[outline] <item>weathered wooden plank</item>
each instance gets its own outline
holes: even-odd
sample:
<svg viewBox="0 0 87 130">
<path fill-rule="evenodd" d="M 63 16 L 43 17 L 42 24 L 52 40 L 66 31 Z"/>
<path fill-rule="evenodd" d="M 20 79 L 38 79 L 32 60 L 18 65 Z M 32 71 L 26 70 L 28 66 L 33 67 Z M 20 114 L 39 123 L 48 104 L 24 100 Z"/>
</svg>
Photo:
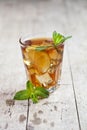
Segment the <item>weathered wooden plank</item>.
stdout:
<svg viewBox="0 0 87 130">
<path fill-rule="evenodd" d="M 25 118 L 23 123 L 19 123 L 19 119 L 20 115 L 24 114 L 24 116 L 26 115 L 27 105 L 26 107 L 27 102 L 16 102 L 14 106 L 7 106 L 5 102 L 6 102 L 7 99 L 12 98 L 13 95 L 10 94 L 17 90 L 24 88 L 25 77 L 24 68 L 22 62 L 21 54 L 19 48 L 18 50 L 18 45 L 15 44 L 20 34 L 24 34 L 27 32 L 32 32 L 32 33 L 40 31 L 46 31 L 51 30 L 51 32 L 56 29 L 60 32 L 65 32 L 75 34 L 73 33 L 78 34 L 78 32 L 80 37 L 81 35 L 80 31 L 84 32 L 85 28 L 85 25 L 83 29 L 83 22 L 80 22 L 79 21 L 78 9 L 75 5 L 75 1 L 68 1 L 68 7 L 66 12 L 66 7 L 63 2 L 65 1 L 58 0 L 58 1 L 54 0 L 50 1 L 49 0 L 47 1 L 39 1 L 35 2 L 35 1 L 32 2 L 28 1 L 24 2 L 24 1 L 18 3 L 18 1 L 12 2 L 13 1 L 6 2 L 8 1 L 0 2 L 1 7 L 0 5 L 1 20 L 3 24 L 3 28 L 0 33 L 1 34 L 0 51 L 0 56 L 4 58 L 0 59 L 1 63 L 0 70 L 1 74 L 0 77 L 1 83 L 0 90 L 2 94 L 0 94 L 2 101 L 0 105 L 0 113 L 2 113 L 2 115 L 0 119 L 1 126 L 1 130 L 2 130 L 8 127 L 8 130 L 16 130 L 17 128 L 21 129 L 25 129 L 26 120 Z M 78 130 L 78 124 L 75 105 L 73 91 L 72 87 L 71 80 L 69 65 L 67 61 L 66 51 L 65 55 L 62 74 L 62 82 L 60 83 L 64 84 L 47 99 L 42 101 L 38 104 L 37 105 L 33 104 L 31 104 L 30 109 L 30 114 L 29 121 L 30 127 L 32 130 L 34 126 L 36 130 L 37 129 L 58 129 L 65 130 L 65 128 Z M 86 94 L 86 90 L 84 94 L 80 92 L 84 89 L 80 87 L 79 92 L 77 86 L 76 95 L 78 98 L 78 104 L 80 112 L 81 124 L 83 129 L 85 130 L 86 126 L 86 119 L 84 116 L 84 111 L 86 114 L 86 110 L 85 101 L 84 104 L 84 110 L 82 106 L 84 99 L 83 98 Z M 84 70 L 85 73 L 86 63 L 83 68 L 81 70 L 81 78 L 84 79 L 84 80 L 80 81 L 81 85 L 79 84 L 76 80 L 79 73 L 75 70 L 77 68 L 73 68 L 73 73 L 77 75 L 74 76 L 75 86 L 76 86 L 80 85 L 81 86 L 85 81 L 85 80 L 83 72 Z M 71 64 L 71 67 L 75 65 L 79 56 L 77 56 L 77 59 L 73 60 Z M 71 10 L 71 3 L 75 6 L 75 11 Z M 8 113 L 9 109 L 12 113 L 12 117 L 10 118 Z M 70 58 L 74 59 L 75 57 L 70 53 Z M 74 17 L 74 14 L 77 21 L 73 20 L 72 16 Z M 75 53 L 76 55 L 77 53 L 77 48 L 74 49 Z M 86 22 L 86 19 L 84 16 L 84 26 Z M 71 46 L 70 44 L 69 52 L 73 52 L 72 51 L 72 48 L 70 51 Z M 81 9 L 83 9 L 83 5 L 82 7 L 80 3 L 76 2 L 81 6 Z M 67 11 L 70 12 L 68 18 L 67 15 Z M 75 22 L 79 22 L 79 23 L 79 25 L 77 29 L 77 23 Z M 84 12 L 86 15 L 86 9 L 81 15 L 82 16 Z M 5 91 L 7 95 L 3 96 L 3 95 Z M 73 42 L 76 42 L 76 39 L 74 38 Z M 7 112 L 5 116 L 4 114 L 5 110 Z M 68 21 L 69 17 L 70 15 L 70 22 Z M 79 71 L 80 69 L 81 65 L 80 67 L 79 65 Z M 78 93 L 82 94 L 80 95 L 80 97 Z M 84 88 L 85 90 L 85 85 L 84 84 Z M 10 15 L 9 13 L 5 12 L 10 12 Z M 82 41 L 83 43 L 83 39 L 82 37 Z M 54 118 L 55 116 L 55 120 L 54 122 Z M 6 121 L 8 118 L 8 122 Z M 2 9 L 5 8 L 5 10 Z M 79 63 L 81 63 L 80 60 Z M 6 78 L 9 77 L 11 78 Z M 16 82 L 13 81 L 15 80 Z"/>
<path fill-rule="evenodd" d="M 30 104 L 28 122 L 28 128 L 37 130 L 40 129 L 44 130 L 43 129 L 47 130 L 50 129 L 54 130 L 56 129 L 60 130 L 65 130 L 65 128 L 68 129 L 66 128 L 73 130 L 71 129 L 75 129 L 79 130 L 78 125 L 77 115 L 76 110 L 74 98 L 73 90 L 70 77 L 71 77 L 70 74 L 69 68 L 67 72 L 68 62 L 66 57 L 67 57 L 66 53 L 64 53 L 64 59 L 63 66 L 65 70 L 62 71 L 62 77 L 61 86 L 53 93 L 52 93 L 48 99 L 41 100 L 39 103 L 40 104 Z M 67 74 L 69 76 L 66 76 L 66 72 Z M 70 80 L 69 82 L 67 81 Z"/>
<path fill-rule="evenodd" d="M 9 93 L 3 92 L 5 93 L 0 93 L 0 100 L 1 98 L 0 103 L 0 130 L 5 130 L 3 129 L 12 130 L 16 130 L 18 128 L 20 130 L 22 129 L 25 130 L 26 125 L 27 111 L 27 102 L 14 102 L 14 100 L 12 100 L 12 98 L 14 94 L 15 93 Z"/>
<path fill-rule="evenodd" d="M 38 104 L 32 104 L 31 102 L 30 108 L 28 120 L 29 120 L 28 128 L 37 130 L 39 129 L 46 130 L 50 129 L 54 130 L 56 129 L 60 130 L 71 129 L 71 130 L 74 129 L 80 130 L 79 129 L 76 110 L 74 97 L 73 90 L 71 82 L 71 78 L 69 64 L 67 59 L 66 50 L 65 48 L 64 57 L 63 67 L 62 74 L 62 80 L 60 88 L 55 91 L 48 99 L 43 100 Z M 42 3 L 38 3 L 38 5 L 40 8 L 38 12 L 39 13 L 40 13 L 38 22 L 34 25 L 34 32 L 37 32 L 37 30 L 41 30 L 45 31 L 51 30 L 51 33 L 53 30 L 55 26 L 57 30 L 58 28 L 61 33 L 61 31 L 63 32 L 65 31 L 63 22 L 65 21 L 66 22 L 65 11 L 64 13 L 65 8 L 63 2 L 63 1 L 55 1 L 56 2 L 56 6 L 52 0 L 52 4 L 46 3 L 46 7 L 49 7 L 44 9 L 45 3 L 41 4 Z M 59 20 L 57 16 L 59 15 L 60 16 L 64 16 L 63 19 Z M 44 26 L 42 28 L 41 24 L 42 25 Z M 50 16 L 49 14 L 50 11 Z M 46 23 L 44 22 L 47 21 Z M 50 25 L 50 30 L 49 28 Z M 56 7 L 57 5 L 57 9 Z M 55 18 L 56 16 L 56 20 Z M 43 16 L 45 17 L 42 17 Z M 41 29 L 40 28 L 41 26 Z"/>
<path fill-rule="evenodd" d="M 74 129 L 79 130 L 78 125 L 77 117 L 76 112 L 74 100 L 74 97 L 72 87 L 71 85 L 61 85 L 61 87 L 52 94 L 50 96 L 48 99 L 40 101 L 38 104 L 31 104 L 30 107 L 29 119 L 29 123 L 28 127 L 30 127 L 35 130 L 41 129 L 44 130 L 49 130 L 47 129 L 53 130 L 58 129 L 58 130 L 62 129 L 60 130 L 70 129 L 70 130 Z"/>
<path fill-rule="evenodd" d="M 0 72 L 0 100 L 0 130 L 8 129 L 9 130 L 16 130 L 17 127 L 20 130 L 22 129 L 25 130 L 26 125 L 27 111 L 27 102 L 15 102 L 15 104 L 13 104 L 13 100 L 12 100 L 15 93 L 18 90 L 25 88 L 24 81 L 25 83 L 25 75 L 23 71 L 21 71 L 25 69 L 23 67 L 20 63 L 20 58 L 18 58 L 18 55 L 17 50 L 14 45 L 12 46 L 9 39 L 8 41 L 7 37 L 6 39 L 9 44 L 7 45 L 10 46 L 9 48 L 5 46 L 3 46 L 3 41 L 0 45 L 0 53 L 2 57 L 1 59 Z M 14 54 L 16 57 L 14 59 Z M 15 53 L 15 51 L 17 55 L 16 56 Z M 4 33 L 3 34 L 4 36 Z M 14 41 L 13 42 L 14 44 Z"/>
<path fill-rule="evenodd" d="M 77 48 L 76 53 L 74 49 L 74 52 L 72 55 L 71 51 L 70 47 L 71 48 L 70 46 L 69 50 L 69 53 L 67 53 L 71 56 L 69 57 L 71 64 L 71 68 L 70 66 L 72 74 L 73 78 L 72 77 L 74 90 L 75 91 L 76 101 L 78 109 L 77 110 L 79 114 L 78 117 L 79 115 L 79 121 L 81 126 L 80 127 L 85 130 L 87 129 L 87 122 L 86 124 L 87 120 L 87 117 L 86 113 L 87 109 L 87 103 L 86 105 L 87 100 L 86 96 L 87 92 L 86 86 L 87 84 L 87 80 L 86 82 L 87 76 L 86 72 L 87 66 L 87 62 L 85 58 L 86 56 L 86 52 L 84 51 L 85 49 L 84 47 L 80 49 L 80 48 L 77 44 Z M 73 58 L 74 60 L 74 61 L 72 60 Z M 75 49 L 74 46 L 73 47 Z"/>
<path fill-rule="evenodd" d="M 69 31 L 67 27 L 67 31 L 69 32 L 71 31 L 73 36 L 72 43 L 68 45 L 68 52 L 70 65 L 72 78 L 73 82 L 73 86 L 74 92 L 76 103 L 77 109 L 77 113 L 79 122 L 79 126 L 80 130 L 86 130 L 87 128 L 87 113 L 86 115 L 87 107 L 87 96 L 86 98 L 87 90 L 87 70 L 87 62 L 86 58 L 87 52 L 86 50 L 87 46 L 86 41 L 87 43 L 86 37 L 86 33 L 87 33 L 85 29 L 87 21 L 87 17 L 84 16 L 87 14 L 87 10 L 86 5 L 87 7 L 87 1 L 74 1 L 73 0 L 72 5 L 69 0 L 67 0 L 67 13 L 69 20 L 69 22 L 68 20 L 70 26 Z M 79 6 L 76 5 L 78 4 Z M 72 10 L 70 9 L 73 8 Z M 74 20 L 73 18 L 74 16 Z"/>
<path fill-rule="evenodd" d="M 25 71 L 22 59 L 20 47 L 18 43 L 19 37 L 22 34 L 26 33 L 28 28 L 32 31 L 29 19 L 27 22 L 27 18 L 28 16 L 25 17 L 25 20 L 22 20 L 24 19 L 24 15 L 25 13 L 22 14 L 22 13 L 18 11 L 21 10 L 23 8 L 24 4 L 22 3 L 23 4 L 18 4 L 16 0 L 16 2 L 8 1 L 0 1 L 0 21 L 2 26 L 0 29 L 0 41 L 1 39 L 0 46 L 0 87 L 0 126 L 0 130 L 4 130 L 5 129 L 10 130 L 14 130 L 18 129 L 20 130 L 24 130 L 26 129 L 27 111 L 27 101 L 19 102 L 20 101 L 14 103 L 12 99 L 16 91 L 20 90 L 25 88 L 25 84 L 26 78 Z M 24 25 L 24 21 L 25 21 L 26 27 Z M 17 6 L 19 5 L 19 7 Z M 25 10 L 26 12 L 26 9 Z"/>
<path fill-rule="evenodd" d="M 70 70 L 68 60 L 67 53 L 66 42 L 65 44 L 63 58 L 62 68 L 61 79 L 61 84 L 66 84 L 64 85 L 72 84 L 71 75 L 70 74 Z"/>
</svg>

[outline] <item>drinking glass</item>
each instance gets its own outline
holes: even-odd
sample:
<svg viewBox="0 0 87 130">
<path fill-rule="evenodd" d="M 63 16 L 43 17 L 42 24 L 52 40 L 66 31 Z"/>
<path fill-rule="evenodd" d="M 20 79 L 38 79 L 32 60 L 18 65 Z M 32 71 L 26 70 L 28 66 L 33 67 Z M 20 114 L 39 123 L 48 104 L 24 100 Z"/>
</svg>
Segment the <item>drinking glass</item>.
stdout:
<svg viewBox="0 0 87 130">
<path fill-rule="evenodd" d="M 23 57 L 23 61 L 25 66 L 27 77 L 27 79 L 31 81 L 35 86 L 35 87 L 40 86 L 41 86 L 45 88 L 51 92 L 53 92 L 55 90 L 59 83 L 60 82 L 61 72 L 63 57 L 64 45 L 63 43 L 59 45 L 56 48 L 54 45 L 51 35 L 40 33 L 41 34 L 36 34 L 23 37 L 22 36 L 19 40 L 22 52 Z"/>
</svg>

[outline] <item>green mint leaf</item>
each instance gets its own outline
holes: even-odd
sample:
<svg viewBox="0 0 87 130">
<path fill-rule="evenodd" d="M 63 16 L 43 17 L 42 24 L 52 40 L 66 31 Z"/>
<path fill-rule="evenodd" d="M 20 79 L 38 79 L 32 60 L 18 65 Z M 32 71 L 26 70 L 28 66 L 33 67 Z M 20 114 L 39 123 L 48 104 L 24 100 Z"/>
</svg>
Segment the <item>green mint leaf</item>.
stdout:
<svg viewBox="0 0 87 130">
<path fill-rule="evenodd" d="M 49 95 L 49 93 L 45 88 L 41 87 L 37 87 L 35 90 L 35 95 L 36 95 L 42 98 L 47 98 Z"/>
<path fill-rule="evenodd" d="M 62 43 L 66 40 L 72 37 L 73 36 L 66 36 L 68 37 L 64 37 L 61 41 Z"/>
<path fill-rule="evenodd" d="M 53 33 L 53 41 L 55 45 L 58 45 L 62 43 L 66 40 L 72 37 L 73 36 L 69 36 L 65 37 L 59 33 L 58 34 L 55 30 Z"/>
<path fill-rule="evenodd" d="M 56 37 L 57 39 L 58 35 L 56 31 L 54 31 L 53 34 L 53 39 L 55 43 L 56 41 Z"/>
<path fill-rule="evenodd" d="M 49 91 L 43 87 L 40 86 L 38 87 L 34 90 L 38 90 L 41 91 L 46 94 L 49 95 Z"/>
<path fill-rule="evenodd" d="M 33 103 L 38 103 L 38 98 L 36 94 L 34 93 L 32 93 L 30 97 L 32 99 Z"/>
<path fill-rule="evenodd" d="M 26 84 L 26 90 L 22 90 L 17 92 L 14 97 L 15 100 L 23 100 L 30 99 L 34 102 L 32 103 L 37 103 L 40 98 L 47 98 L 49 95 L 49 93 L 45 88 L 41 87 L 36 87 L 31 83 L 33 82 L 27 81 Z"/>
<path fill-rule="evenodd" d="M 50 46 L 39 46 L 34 49 L 37 51 L 41 51 L 46 49 Z"/>
<path fill-rule="evenodd" d="M 32 84 L 33 83 L 28 80 L 26 83 L 26 87 L 28 91 L 29 90 L 31 93 L 33 91 L 35 86 Z"/>
<path fill-rule="evenodd" d="M 27 90 L 22 90 L 18 92 L 17 92 L 14 97 L 15 100 L 25 100 L 30 98 L 30 96 Z"/>
</svg>

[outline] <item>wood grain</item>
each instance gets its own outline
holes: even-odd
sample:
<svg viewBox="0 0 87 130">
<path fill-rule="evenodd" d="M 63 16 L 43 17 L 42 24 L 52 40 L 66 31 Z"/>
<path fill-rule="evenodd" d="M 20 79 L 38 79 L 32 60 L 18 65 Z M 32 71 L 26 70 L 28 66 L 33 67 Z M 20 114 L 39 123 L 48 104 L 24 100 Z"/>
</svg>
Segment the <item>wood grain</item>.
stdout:
<svg viewBox="0 0 87 130">
<path fill-rule="evenodd" d="M 86 96 L 87 92 L 87 57 L 86 59 L 87 51 L 87 40 L 86 36 L 87 32 L 86 26 L 87 22 L 87 16 L 86 18 L 87 10 L 87 0 L 80 1 L 82 0 L 36 0 L 31 0 L 33 1 L 27 0 L 17 0 L 13 1 L 9 0 L 1 0 L 0 3 L 0 62 L 0 100 L 1 98 L 0 105 L 0 130 L 17 130 L 15 129 L 22 130 L 49 130 L 47 129 L 54 130 L 63 130 L 67 129 L 72 130 L 87 130 L 87 100 Z M 66 42 L 65 47 L 63 62 L 61 80 L 61 86 L 53 93 L 52 93 L 48 99 L 41 100 L 38 104 L 32 104 L 30 100 L 30 107 L 28 101 L 13 101 L 13 97 L 16 91 L 25 88 L 25 84 L 26 78 L 20 47 L 18 43 L 19 37 L 27 33 L 31 34 L 41 32 L 50 32 L 50 33 L 55 30 L 66 35 L 73 35 L 72 39 Z M 27 123 L 27 128 L 25 127 Z"/>
</svg>

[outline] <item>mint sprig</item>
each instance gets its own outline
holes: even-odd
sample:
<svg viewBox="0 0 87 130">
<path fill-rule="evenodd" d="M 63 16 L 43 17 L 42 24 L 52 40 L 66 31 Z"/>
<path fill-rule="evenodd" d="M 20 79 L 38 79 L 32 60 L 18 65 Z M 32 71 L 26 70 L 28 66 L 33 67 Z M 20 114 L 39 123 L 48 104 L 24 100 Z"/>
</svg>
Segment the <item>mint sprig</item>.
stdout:
<svg viewBox="0 0 87 130">
<path fill-rule="evenodd" d="M 68 36 L 66 37 L 61 34 L 56 32 L 55 30 L 52 35 L 53 45 L 53 46 L 52 45 L 46 46 L 40 46 L 35 48 L 36 51 L 41 51 L 45 50 L 50 47 L 52 47 L 57 48 L 56 47 L 64 42 L 68 39 L 72 37 L 73 36 Z"/>
<path fill-rule="evenodd" d="M 46 49 L 50 46 L 38 46 L 38 48 L 37 46 L 35 50 L 37 51 L 41 51 Z"/>
<path fill-rule="evenodd" d="M 15 100 L 25 100 L 29 98 L 29 94 L 27 90 L 22 90 L 18 92 L 17 92 L 14 97 Z"/>
<path fill-rule="evenodd" d="M 66 37 L 61 34 L 56 32 L 55 30 L 53 33 L 53 41 L 56 46 L 62 43 L 66 40 L 72 37 L 73 36 L 68 36 Z"/>
<path fill-rule="evenodd" d="M 30 99 L 34 102 L 32 103 L 37 103 L 38 102 L 40 98 L 47 98 L 49 96 L 49 92 L 44 88 L 40 86 L 36 87 L 31 83 L 33 82 L 27 81 L 26 85 L 26 89 L 24 90 L 19 91 L 15 94 L 14 99 L 15 100 L 25 100 Z"/>
</svg>

